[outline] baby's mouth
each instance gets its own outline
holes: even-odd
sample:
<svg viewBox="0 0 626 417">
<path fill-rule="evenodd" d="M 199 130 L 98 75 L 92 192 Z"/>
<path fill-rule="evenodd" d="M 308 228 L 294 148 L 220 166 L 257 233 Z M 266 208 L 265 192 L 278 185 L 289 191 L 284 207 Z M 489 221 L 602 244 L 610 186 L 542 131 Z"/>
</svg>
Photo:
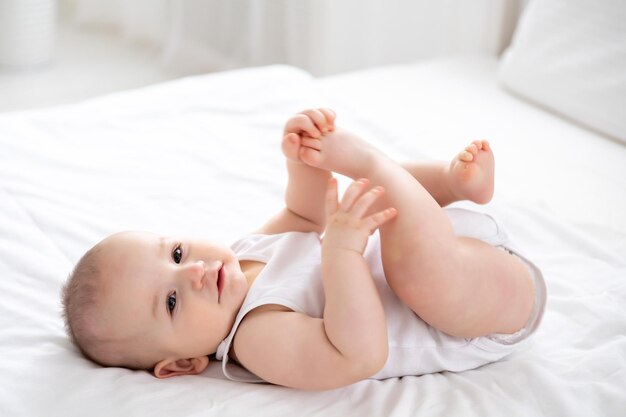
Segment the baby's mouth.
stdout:
<svg viewBox="0 0 626 417">
<path fill-rule="evenodd" d="M 223 263 L 218 272 L 218 277 L 216 282 L 218 294 L 218 303 L 220 302 L 221 294 L 223 289 L 224 283 L 224 266 Z"/>
</svg>

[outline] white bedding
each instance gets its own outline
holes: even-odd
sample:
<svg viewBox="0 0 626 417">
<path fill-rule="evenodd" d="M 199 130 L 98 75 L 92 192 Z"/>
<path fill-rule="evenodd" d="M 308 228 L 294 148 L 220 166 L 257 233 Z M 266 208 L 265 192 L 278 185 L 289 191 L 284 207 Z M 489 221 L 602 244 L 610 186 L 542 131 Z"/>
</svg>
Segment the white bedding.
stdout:
<svg viewBox="0 0 626 417">
<path fill-rule="evenodd" d="M 167 416 L 314 415 L 403 415 L 619 416 L 626 408 L 626 147 L 517 100 L 495 86 L 496 60 L 463 58 L 372 70 L 317 80 L 291 67 L 268 67 L 190 78 L 59 108 L 0 115 L 0 328 L 0 416 L 101 415 Z M 360 132 L 393 156 L 402 158 L 448 158 L 474 138 L 489 138 L 497 155 L 495 200 L 487 208 L 504 222 L 520 247 L 543 269 L 550 295 L 543 324 L 529 347 L 500 362 L 459 374 L 448 373 L 363 382 L 329 392 L 303 392 L 275 386 L 243 384 L 224 380 L 216 363 L 202 375 L 158 380 L 143 372 L 97 367 L 79 356 L 65 335 L 60 315 L 59 290 L 73 264 L 87 248 L 111 232 L 128 229 L 203 236 L 227 243 L 253 229 L 281 207 L 286 175 L 279 147 L 282 124 L 294 111 L 325 104 L 338 110 L 339 122 Z M 251 194 L 256 204 L 245 203 Z"/>
</svg>

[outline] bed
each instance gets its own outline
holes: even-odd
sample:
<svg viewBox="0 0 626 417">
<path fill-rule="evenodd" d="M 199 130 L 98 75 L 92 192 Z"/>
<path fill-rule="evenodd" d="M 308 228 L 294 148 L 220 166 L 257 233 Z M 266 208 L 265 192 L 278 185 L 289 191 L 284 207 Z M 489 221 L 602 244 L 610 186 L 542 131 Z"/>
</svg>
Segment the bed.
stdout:
<svg viewBox="0 0 626 417">
<path fill-rule="evenodd" d="M 60 107 L 0 115 L 0 321 L 0 416 L 102 416 L 117 415 L 154 416 L 327 415 L 332 416 L 483 415 L 532 416 L 620 416 L 626 411 L 626 145 L 613 135 L 600 133 L 525 99 L 506 85 L 502 61 L 492 57 L 455 57 L 360 71 L 318 79 L 292 66 L 269 66 L 191 77 Z M 338 112 L 337 123 L 356 130 L 396 159 L 448 159 L 472 139 L 489 138 L 496 155 L 496 194 L 484 209 L 502 220 L 517 243 L 542 269 L 550 292 L 543 324 L 527 347 L 501 361 L 471 371 L 363 381 L 341 389 L 322 392 L 306 392 L 270 385 L 237 383 L 222 378 L 219 362 L 215 362 L 201 375 L 159 380 L 144 372 L 99 367 L 82 358 L 66 336 L 60 314 L 59 291 L 73 265 L 85 250 L 108 234 L 121 230 L 149 230 L 164 234 L 197 235 L 227 243 L 254 229 L 281 207 L 286 178 L 283 157 L 279 149 L 283 122 L 293 113 L 312 106 L 329 106 Z M 251 195 L 256 204 L 245 203 Z"/>
</svg>

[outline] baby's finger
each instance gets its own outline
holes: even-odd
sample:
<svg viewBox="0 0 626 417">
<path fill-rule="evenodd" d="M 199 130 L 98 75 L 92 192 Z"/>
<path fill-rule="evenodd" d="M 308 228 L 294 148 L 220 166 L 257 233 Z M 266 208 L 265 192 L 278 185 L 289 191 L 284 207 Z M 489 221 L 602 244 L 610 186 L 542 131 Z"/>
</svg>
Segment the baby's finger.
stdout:
<svg viewBox="0 0 626 417">
<path fill-rule="evenodd" d="M 367 192 L 360 196 L 351 209 L 351 213 L 359 218 L 363 217 L 372 205 L 384 192 L 384 187 L 378 186 L 371 189 Z"/>
<path fill-rule="evenodd" d="M 351 183 L 346 190 L 342 198 L 340 206 L 341 211 L 349 212 L 353 205 L 358 198 L 363 192 L 369 183 L 369 180 L 362 178 L 358 180 Z"/>
<path fill-rule="evenodd" d="M 312 120 L 319 131 L 323 133 L 327 133 L 329 129 L 328 128 L 328 124 L 324 114 L 320 111 L 316 109 L 308 109 L 301 112 L 303 114 L 307 116 Z"/>
<path fill-rule="evenodd" d="M 299 114 L 289 119 L 285 127 L 285 133 L 298 133 L 305 132 L 311 137 L 317 137 L 322 136 L 320 132 L 316 127 L 312 120 L 306 115 L 302 114 Z"/>
<path fill-rule="evenodd" d="M 298 154 L 300 147 L 300 139 L 298 135 L 294 133 L 288 133 L 284 138 L 281 144 L 282 151 L 287 158 L 298 160 Z"/>
<path fill-rule="evenodd" d="M 370 216 L 366 220 L 366 225 L 368 228 L 371 235 L 376 229 L 377 229 L 385 223 L 390 220 L 397 216 L 397 210 L 394 208 L 388 208 L 378 212 Z"/>
<path fill-rule="evenodd" d="M 338 190 L 337 181 L 334 177 L 329 180 L 326 192 L 325 199 L 325 204 L 326 216 L 329 217 L 337 212 L 339 203 L 338 202 Z"/>
<path fill-rule="evenodd" d="M 325 117 L 330 131 L 334 130 L 334 124 L 336 116 L 335 112 L 333 110 L 326 108 L 320 108 L 318 109 Z"/>
<path fill-rule="evenodd" d="M 318 150 L 321 150 L 321 140 L 319 139 L 315 139 L 307 137 L 302 137 L 301 142 L 302 146 Z"/>
<path fill-rule="evenodd" d="M 294 133 L 290 133 L 285 136 L 285 139 L 286 145 L 292 146 L 298 148 L 301 144 L 301 139 L 299 135 Z"/>
</svg>

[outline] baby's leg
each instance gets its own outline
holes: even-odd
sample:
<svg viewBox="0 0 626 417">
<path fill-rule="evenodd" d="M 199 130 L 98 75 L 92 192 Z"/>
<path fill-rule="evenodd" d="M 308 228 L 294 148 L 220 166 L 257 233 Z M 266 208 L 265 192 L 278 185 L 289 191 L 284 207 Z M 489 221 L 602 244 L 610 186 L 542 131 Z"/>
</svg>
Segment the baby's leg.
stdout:
<svg viewBox="0 0 626 417">
<path fill-rule="evenodd" d="M 435 161 L 424 161 L 401 164 L 433 197 L 441 207 L 445 206 L 459 200 L 469 200 L 480 204 L 484 204 L 490 201 L 493 195 L 494 187 L 494 158 L 488 142 L 484 140 L 476 140 L 453 158 L 451 162 Z"/>
<path fill-rule="evenodd" d="M 367 177 L 373 186 L 380 185 L 387 191 L 373 210 L 394 206 L 398 211 L 397 217 L 380 228 L 383 264 L 388 283 L 402 301 L 424 320 L 444 332 L 461 337 L 475 337 L 495 332 L 510 333 L 519 330 L 527 322 L 533 303 L 533 284 L 529 272 L 521 261 L 505 252 L 476 239 L 455 236 L 448 218 L 427 190 L 407 171 L 383 154 L 349 132 L 338 129 L 316 143 L 310 142 L 310 154 L 305 159 L 306 163 L 354 178 Z"/>
</svg>

